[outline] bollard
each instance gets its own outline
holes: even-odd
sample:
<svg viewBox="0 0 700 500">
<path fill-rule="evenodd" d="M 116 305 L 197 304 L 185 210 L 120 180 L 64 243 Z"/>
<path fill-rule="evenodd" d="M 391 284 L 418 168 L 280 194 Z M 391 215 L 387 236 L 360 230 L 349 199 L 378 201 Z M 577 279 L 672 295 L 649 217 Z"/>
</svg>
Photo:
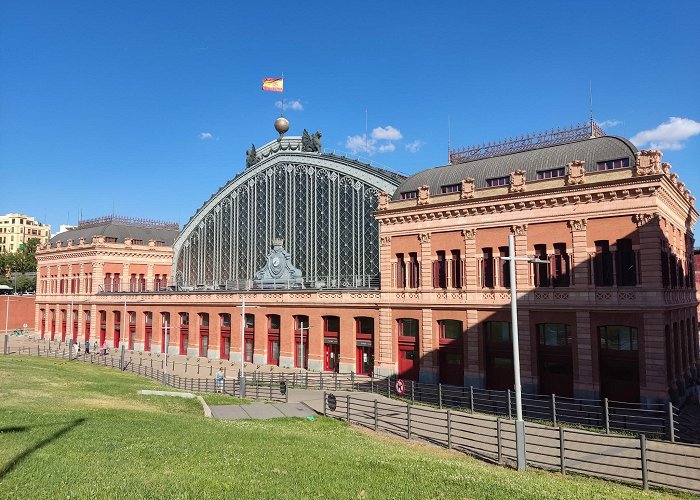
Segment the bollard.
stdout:
<svg viewBox="0 0 700 500">
<path fill-rule="evenodd" d="M 350 397 L 349 393 L 346 397 L 346 419 L 349 424 L 350 422 Z"/>
<path fill-rule="evenodd" d="M 447 433 L 448 449 L 452 449 L 452 426 L 451 411 L 449 408 L 447 411 Z"/>
<path fill-rule="evenodd" d="M 388 397 L 391 398 L 391 377 L 387 377 L 387 389 Z"/>
<path fill-rule="evenodd" d="M 470 386 L 470 412 L 473 413 L 474 413 L 474 397 L 473 386 Z"/>
<path fill-rule="evenodd" d="M 553 426 L 557 427 L 556 401 L 555 394 L 551 394 L 551 400 L 552 416 Z"/>
<path fill-rule="evenodd" d="M 648 478 L 647 457 L 646 442 L 646 438 L 643 433 L 640 437 L 640 453 L 641 463 L 642 479 L 642 483 L 644 491 L 648 491 Z"/>
<path fill-rule="evenodd" d="M 354 377 L 355 373 L 353 372 L 351 372 L 351 391 L 354 391 L 355 389 L 355 384 Z"/>
<path fill-rule="evenodd" d="M 604 398 L 604 418 L 605 430 L 606 434 L 610 433 L 609 409 L 609 407 L 608 398 Z"/>
<path fill-rule="evenodd" d="M 561 474 L 566 474 L 565 449 L 565 434 L 564 428 L 560 426 L 559 428 L 560 446 L 560 470 Z"/>
<path fill-rule="evenodd" d="M 378 402 L 375 398 L 374 405 L 374 431 L 377 432 L 378 430 Z"/>
<path fill-rule="evenodd" d="M 8 353 L 8 349 L 9 337 L 6 333 L 4 336 L 4 347 L 3 352 L 6 356 Z"/>
<path fill-rule="evenodd" d="M 411 438 L 411 405 L 407 403 L 407 439 L 410 440 Z"/>
<path fill-rule="evenodd" d="M 440 382 L 438 385 L 438 399 L 439 409 L 442 409 L 442 385 Z"/>
</svg>

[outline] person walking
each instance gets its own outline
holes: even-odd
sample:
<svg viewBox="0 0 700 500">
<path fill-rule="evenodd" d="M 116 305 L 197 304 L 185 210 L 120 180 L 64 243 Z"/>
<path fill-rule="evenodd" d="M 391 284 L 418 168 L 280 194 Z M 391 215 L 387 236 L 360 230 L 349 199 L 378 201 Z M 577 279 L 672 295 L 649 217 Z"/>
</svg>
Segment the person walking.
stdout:
<svg viewBox="0 0 700 500">
<path fill-rule="evenodd" d="M 215 392 L 219 393 L 223 393 L 223 389 L 224 375 L 223 369 L 220 367 L 217 372 L 215 376 L 215 386 L 216 390 Z"/>
<path fill-rule="evenodd" d="M 84 348 L 86 356 L 88 354 L 90 354 L 90 344 L 89 339 L 86 339 Z"/>
</svg>

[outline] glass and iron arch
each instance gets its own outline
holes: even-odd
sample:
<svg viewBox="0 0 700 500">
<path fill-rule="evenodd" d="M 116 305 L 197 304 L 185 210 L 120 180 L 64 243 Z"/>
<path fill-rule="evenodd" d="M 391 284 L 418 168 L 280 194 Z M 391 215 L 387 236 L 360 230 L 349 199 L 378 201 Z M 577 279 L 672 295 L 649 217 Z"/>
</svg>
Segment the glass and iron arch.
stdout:
<svg viewBox="0 0 700 500">
<path fill-rule="evenodd" d="M 284 247 L 291 255 L 293 264 L 302 271 L 306 286 L 344 287 L 361 287 L 378 286 L 379 260 L 378 222 L 373 218 L 378 192 L 392 193 L 403 179 L 400 175 L 346 158 L 329 154 L 301 151 L 299 137 L 288 137 L 278 141 L 272 141 L 258 150 L 260 161 L 238 175 L 219 190 L 194 214 L 175 241 L 174 273 L 177 286 L 209 289 L 250 287 L 255 274 L 265 263 L 265 258 L 275 238 L 282 238 Z"/>
</svg>

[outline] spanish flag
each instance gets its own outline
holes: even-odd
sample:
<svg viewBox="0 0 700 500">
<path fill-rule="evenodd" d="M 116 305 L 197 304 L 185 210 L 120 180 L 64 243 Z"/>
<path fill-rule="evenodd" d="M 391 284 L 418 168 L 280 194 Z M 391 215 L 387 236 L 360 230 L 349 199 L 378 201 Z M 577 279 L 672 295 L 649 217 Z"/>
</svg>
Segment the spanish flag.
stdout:
<svg viewBox="0 0 700 500">
<path fill-rule="evenodd" d="M 283 92 L 283 78 L 264 78 L 262 82 L 262 90 L 268 91 L 279 92 Z"/>
</svg>

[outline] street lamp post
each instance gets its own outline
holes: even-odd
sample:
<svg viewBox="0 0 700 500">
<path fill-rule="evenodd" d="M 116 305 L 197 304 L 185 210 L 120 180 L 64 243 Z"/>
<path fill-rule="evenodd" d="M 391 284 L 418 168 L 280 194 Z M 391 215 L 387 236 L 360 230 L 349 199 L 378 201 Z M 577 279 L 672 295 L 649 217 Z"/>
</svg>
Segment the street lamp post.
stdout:
<svg viewBox="0 0 700 500">
<path fill-rule="evenodd" d="M 243 297 L 241 306 L 242 310 L 241 315 L 241 360 L 240 375 L 239 384 L 239 390 L 241 399 L 245 399 L 245 380 L 244 373 L 245 351 L 245 298 Z"/>
<path fill-rule="evenodd" d="M 500 258 L 509 261 L 510 286 L 511 300 L 511 314 L 513 361 L 514 373 L 514 385 L 516 400 L 516 418 L 515 427 L 517 467 L 517 471 L 525 471 L 526 465 L 525 428 L 522 413 L 519 347 L 518 334 L 517 294 L 516 277 L 516 268 L 515 264 L 518 260 L 530 263 L 543 263 L 547 265 L 548 261 L 535 258 L 525 257 L 515 257 L 514 235 L 510 234 L 508 239 L 509 247 L 509 256 Z"/>
</svg>

